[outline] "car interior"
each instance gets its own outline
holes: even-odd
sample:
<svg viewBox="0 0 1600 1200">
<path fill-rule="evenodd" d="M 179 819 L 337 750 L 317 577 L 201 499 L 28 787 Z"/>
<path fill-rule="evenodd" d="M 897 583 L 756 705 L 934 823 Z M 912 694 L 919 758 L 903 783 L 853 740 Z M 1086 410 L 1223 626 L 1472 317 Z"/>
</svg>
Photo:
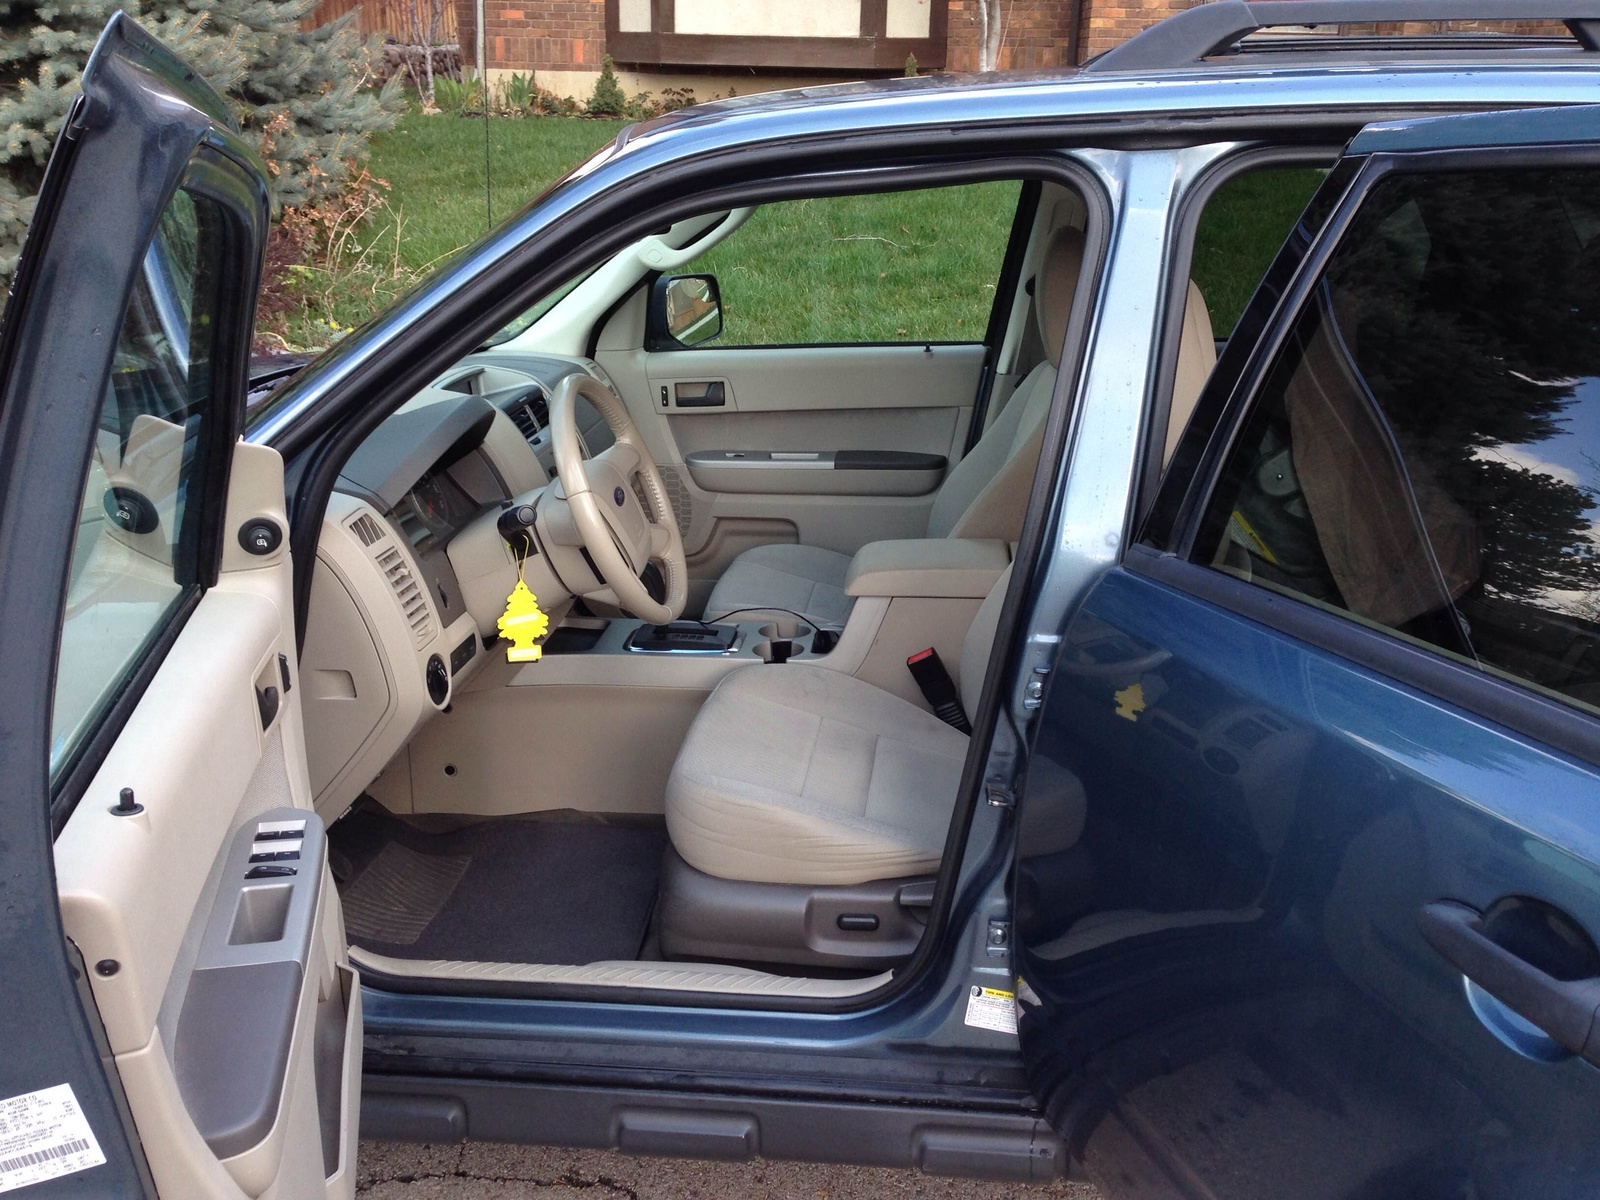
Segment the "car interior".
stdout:
<svg viewBox="0 0 1600 1200">
<path fill-rule="evenodd" d="M 798 200 L 686 219 L 625 249 L 417 393 L 370 435 L 346 464 L 321 528 L 301 664 L 308 761 L 355 966 L 392 980 L 579 984 L 775 996 L 845 997 L 877 988 L 913 954 L 925 926 L 1003 599 L 1076 303 L 1092 293 L 1093 238 L 1083 198 L 1058 182 L 987 186 L 990 256 L 976 285 L 967 341 L 893 325 L 903 314 L 870 314 L 891 337 L 774 345 L 737 245 Z M 1205 301 L 1189 284 L 1169 448 L 1216 357 Z M 549 618 L 537 661 L 499 637 L 508 597 L 520 579 Z M 1081 788 L 1064 770 L 1048 789 L 1064 813 L 1082 806 Z"/>
</svg>

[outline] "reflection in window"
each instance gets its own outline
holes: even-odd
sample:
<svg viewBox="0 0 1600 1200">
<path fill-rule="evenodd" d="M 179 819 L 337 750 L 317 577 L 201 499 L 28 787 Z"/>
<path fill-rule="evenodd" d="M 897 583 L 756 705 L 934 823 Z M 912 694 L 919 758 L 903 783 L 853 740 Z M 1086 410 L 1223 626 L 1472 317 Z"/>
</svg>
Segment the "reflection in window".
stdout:
<svg viewBox="0 0 1600 1200">
<path fill-rule="evenodd" d="M 199 533 L 198 456 L 202 420 L 214 409 L 211 368 L 216 319 L 220 309 L 221 214 L 214 202 L 180 191 L 167 208 L 137 277 L 119 335 L 90 460 L 75 539 L 53 706 L 51 772 L 56 780 L 196 578 Z"/>
<path fill-rule="evenodd" d="M 1210 509 L 1198 551 L 1217 566 L 1271 587 L 1288 590 L 1588 705 L 1600 702 L 1600 171 L 1555 170 L 1395 176 L 1375 187 L 1336 251 L 1271 370 Z"/>
</svg>

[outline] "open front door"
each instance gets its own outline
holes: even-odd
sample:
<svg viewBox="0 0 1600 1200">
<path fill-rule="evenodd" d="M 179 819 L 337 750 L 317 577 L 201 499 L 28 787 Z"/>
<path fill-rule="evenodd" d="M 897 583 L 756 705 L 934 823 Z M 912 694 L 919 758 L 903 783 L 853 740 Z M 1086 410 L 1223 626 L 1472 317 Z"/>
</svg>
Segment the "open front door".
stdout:
<svg viewBox="0 0 1600 1200">
<path fill-rule="evenodd" d="M 1016 898 L 1021 1041 L 1036 1088 L 1057 1127 L 1109 1196 L 1593 1197 L 1600 1175 L 1600 573 L 1600 108 L 1449 116 L 1368 128 L 1355 140 L 1268 276 L 1240 327 L 1264 330 L 1257 346 L 1231 348 L 1209 384 L 1139 543 L 1098 583 L 1064 629 L 1020 814 Z M 1051 784 L 1070 772 L 1083 789 L 1052 805 Z"/>
<path fill-rule="evenodd" d="M 0 339 L 5 392 L 0 418 L 0 779 L 0 1007 L 0 1192 L 305 1198 L 352 1194 L 360 1078 L 360 992 L 345 956 L 342 921 L 307 783 L 281 457 L 240 441 L 251 328 L 267 221 L 265 176 L 214 93 L 128 19 L 118 15 L 103 34 L 53 158 Z"/>
</svg>

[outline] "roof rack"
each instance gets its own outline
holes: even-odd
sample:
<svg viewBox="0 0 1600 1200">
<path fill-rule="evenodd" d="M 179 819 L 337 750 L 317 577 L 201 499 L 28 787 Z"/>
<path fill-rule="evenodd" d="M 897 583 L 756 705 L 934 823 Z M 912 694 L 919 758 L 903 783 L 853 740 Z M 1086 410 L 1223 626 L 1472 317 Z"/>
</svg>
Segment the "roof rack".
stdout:
<svg viewBox="0 0 1600 1200">
<path fill-rule="evenodd" d="M 1193 66 L 1212 56 L 1228 53 L 1247 35 L 1271 28 L 1420 21 L 1509 21 L 1542 20 L 1563 22 L 1584 51 L 1600 51 L 1600 0 L 1210 0 L 1169 17 L 1083 65 L 1084 72 L 1143 71 Z M 1294 39 L 1298 48 L 1304 48 L 1308 39 Z"/>
</svg>

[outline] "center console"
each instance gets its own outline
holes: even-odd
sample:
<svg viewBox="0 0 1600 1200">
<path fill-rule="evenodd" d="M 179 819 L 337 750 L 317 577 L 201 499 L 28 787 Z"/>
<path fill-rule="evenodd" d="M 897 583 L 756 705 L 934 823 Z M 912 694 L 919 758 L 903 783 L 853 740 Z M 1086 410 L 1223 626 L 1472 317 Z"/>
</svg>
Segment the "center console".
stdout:
<svg viewBox="0 0 1600 1200">
<path fill-rule="evenodd" d="M 830 651 L 838 636 L 834 631 L 819 631 L 805 622 L 785 616 L 766 620 L 715 622 L 683 620 L 657 626 L 633 619 L 568 618 L 544 645 L 546 656 L 583 655 L 635 655 L 651 659 L 674 658 L 723 660 L 730 666 L 757 661 L 771 663 L 820 658 Z"/>
<path fill-rule="evenodd" d="M 733 652 L 741 639 L 741 630 L 735 625 L 709 623 L 691 620 L 681 620 L 659 625 L 641 625 L 628 635 L 625 645 L 629 652 L 647 654 L 708 654 L 719 655 Z"/>
</svg>

